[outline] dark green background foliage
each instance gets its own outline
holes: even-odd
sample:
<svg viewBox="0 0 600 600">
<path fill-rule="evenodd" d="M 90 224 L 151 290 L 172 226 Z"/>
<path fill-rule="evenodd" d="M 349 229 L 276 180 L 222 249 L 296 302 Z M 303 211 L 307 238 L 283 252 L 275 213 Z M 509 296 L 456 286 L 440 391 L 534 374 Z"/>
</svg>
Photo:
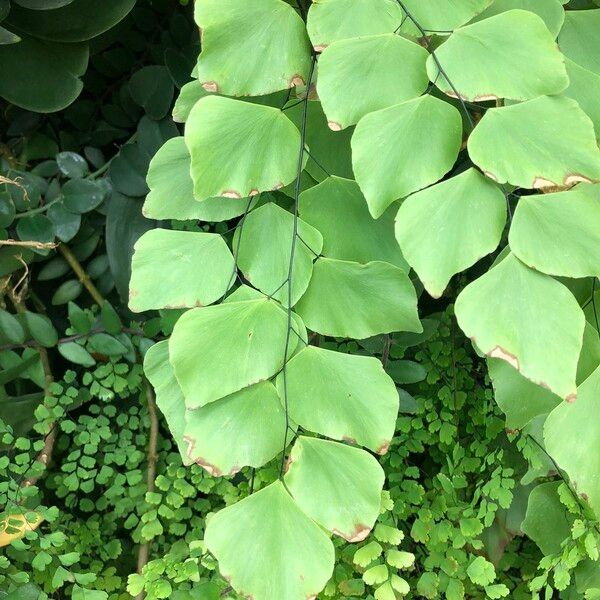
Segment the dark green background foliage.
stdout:
<svg viewBox="0 0 600 600">
<path fill-rule="evenodd" d="M 208 516 L 278 481 L 285 457 L 280 454 L 259 468 L 244 467 L 228 478 L 184 460 L 155 401 L 155 392 L 144 374 L 143 357 L 154 344 L 168 339 L 184 310 L 174 307 L 134 314 L 128 306 L 133 246 L 143 234 L 157 228 L 222 234 L 230 249 L 243 247 L 234 233 L 251 204 L 184 221 L 149 219 L 143 213 L 149 163 L 166 141 L 182 136 L 190 107 L 205 93 L 189 85 L 201 45 L 191 6 L 169 0 L 0 0 L 0 481 L 0 600 L 124 600 L 130 598 L 197 600 L 240 599 L 203 541 Z M 334 535 L 335 568 L 319 599 L 482 598 L 600 599 L 598 519 L 544 448 L 541 417 L 527 418 L 496 401 L 485 361 L 457 325 L 453 304 L 459 292 L 502 257 L 496 252 L 455 278 L 436 300 L 413 275 L 423 332 L 382 334 L 355 341 L 350 337 L 310 333 L 311 345 L 349 355 L 376 357 L 395 384 L 401 403 L 389 451 L 379 458 L 386 476 L 379 517 L 369 536 L 354 544 Z M 319 102 L 306 102 L 309 156 L 299 186 L 305 192 L 332 174 L 351 179 L 350 134 L 329 132 Z M 590 345 L 595 345 L 597 285 L 589 277 L 568 283 L 586 313 Z M 254 98 L 255 105 L 284 107 L 292 123 L 302 126 L 303 89 Z M 291 218 L 297 193 L 293 184 L 260 196 L 257 208 L 276 207 Z M 161 289 L 169 265 L 143 279 L 142 284 Z M 303 316 L 309 329 L 317 332 L 320 324 L 304 298 Z M 396 246 L 386 249 L 389 263 L 406 264 Z M 181 180 L 175 167 L 167 173 L 175 197 Z M 311 2 L 288 3 L 303 17 Z M 468 169 L 467 157 L 461 153 L 455 175 Z M 485 108 L 472 104 L 470 117 L 480 119 Z M 567 4 L 573 10 L 592 8 L 583 0 Z M 309 199 L 299 209 L 309 223 Z M 370 252 L 353 244 L 344 252 Z M 244 272 L 244 253 L 235 253 Z"/>
</svg>

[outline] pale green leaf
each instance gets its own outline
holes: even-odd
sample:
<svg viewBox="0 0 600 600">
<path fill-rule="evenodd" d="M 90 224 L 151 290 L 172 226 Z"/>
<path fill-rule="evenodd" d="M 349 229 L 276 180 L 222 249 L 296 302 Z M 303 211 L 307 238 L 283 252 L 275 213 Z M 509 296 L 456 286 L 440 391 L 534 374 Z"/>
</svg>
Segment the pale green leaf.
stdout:
<svg viewBox="0 0 600 600">
<path fill-rule="evenodd" d="M 365 263 L 377 260 L 390 263 L 408 271 L 408 265 L 403 257 L 394 235 L 394 224 L 395 210 L 392 206 L 378 219 L 374 219 L 369 212 L 366 201 L 355 181 L 334 177 L 326 178 L 322 183 L 300 194 L 299 209 L 302 219 L 316 228 L 323 234 L 323 256 L 330 258 Z"/>
<path fill-rule="evenodd" d="M 278 109 L 217 96 L 208 96 L 196 103 L 187 120 L 185 132 L 185 142 L 191 154 L 191 173 L 194 184 L 194 194 L 197 200 L 218 196 L 230 198 L 239 198 L 251 196 L 263 191 L 278 189 L 292 181 L 296 177 L 300 139 L 300 133 L 293 123 Z"/>
<path fill-rule="evenodd" d="M 511 10 L 456 30 L 436 51 L 435 55 L 445 74 L 441 73 L 432 55 L 427 61 L 427 70 L 430 78 L 445 93 L 451 96 L 458 94 L 465 100 L 476 102 L 501 98 L 524 100 L 548 94 L 560 93 L 569 83 L 563 57 L 556 47 L 556 43 L 541 18 L 531 12 L 520 10 Z"/>
<path fill-rule="evenodd" d="M 363 36 L 394 32 L 401 25 L 403 18 L 403 13 L 396 0 L 322 0 L 311 4 L 308 14 L 307 29 L 314 48 L 318 53 L 334 41 Z"/>
<path fill-rule="evenodd" d="M 460 149 L 462 139 L 462 121 L 458 109 L 443 101 L 428 95 L 365 115 L 361 120 L 352 138 L 353 166 L 356 179 L 367 200 L 371 214 L 377 219 L 392 202 L 435 182 L 445 175 L 452 167 Z"/>
<path fill-rule="evenodd" d="M 185 421 L 185 414 L 186 410 L 184 398 L 175 376 L 173 368 L 169 361 L 169 342 L 165 340 L 155 344 L 145 353 L 143 366 L 145 374 L 155 391 L 156 403 L 166 420 L 168 427 L 181 455 L 183 463 L 189 466 L 193 461 L 188 458 L 187 453 L 188 446 L 184 439 Z"/>
<path fill-rule="evenodd" d="M 404 5 L 423 29 L 434 32 L 438 31 L 442 33 L 457 28 L 466 23 L 488 6 L 493 0 L 403 0 Z M 419 36 L 421 34 L 416 30 L 410 19 L 406 19 L 403 31 L 408 31 Z"/>
<path fill-rule="evenodd" d="M 173 107 L 172 112 L 173 121 L 177 123 L 185 123 L 195 103 L 210 93 L 205 90 L 196 79 L 194 79 L 184 85 L 181 89 Z"/>
<path fill-rule="evenodd" d="M 543 188 L 561 186 L 571 186 L 576 183 L 600 180 L 600 155 L 592 122 L 575 101 L 561 96 L 544 96 L 533 100 L 506 107 L 495 108 L 488 110 L 469 138 L 468 147 L 470 157 L 489 177 L 501 183 L 508 183 L 525 188 Z"/>
<path fill-rule="evenodd" d="M 304 24 L 296 11 L 288 3 L 278 0 L 196 0 L 195 5 L 195 20 L 201 30 L 202 51 L 198 59 L 197 78 L 206 90 L 232 96 L 261 95 L 305 84 L 310 67 L 310 47 Z"/>
<path fill-rule="evenodd" d="M 570 82 L 569 86 L 562 94 L 575 100 L 591 119 L 594 125 L 596 138 L 600 140 L 600 104 L 597 100 L 600 95 L 600 75 L 581 67 L 577 64 L 566 58 L 566 67 Z"/>
<path fill-rule="evenodd" d="M 187 458 L 205 468 L 212 476 L 233 475 L 246 466 L 261 467 L 283 450 L 286 427 L 285 413 L 276 390 L 272 383 L 263 381 L 198 409 L 185 411 L 185 423 L 184 440 L 188 444 Z M 224 440 L 232 440 L 232 443 L 224 443 Z"/>
<path fill-rule="evenodd" d="M 509 242 L 513 253 L 523 262 L 534 269 L 551 275 L 578 278 L 589 276 L 600 277 L 600 185 L 579 184 L 573 191 L 522 197 L 518 204 L 510 231 Z"/>
<path fill-rule="evenodd" d="M 597 415 L 598 399 L 600 395 L 600 366 L 579 388 L 576 401 L 563 403 L 553 410 L 547 418 L 544 427 L 544 438 L 546 449 L 551 456 L 568 475 L 574 489 L 590 505 L 596 516 L 600 516 L 600 454 L 597 450 L 600 438 L 600 420 L 592 415 Z"/>
<path fill-rule="evenodd" d="M 538 484 L 529 495 L 526 514 L 521 526 L 522 532 L 535 542 L 545 555 L 559 553 L 561 549 L 561 543 L 570 536 L 570 531 L 573 518 L 559 499 L 558 489 L 562 482 L 556 481 Z"/>
<path fill-rule="evenodd" d="M 208 548 L 218 560 L 221 574 L 230 580 L 232 586 L 240 595 L 250 596 L 256 600 L 304 600 L 316 596 L 326 584 L 332 574 L 334 563 L 334 547 L 324 532 L 300 510 L 281 482 L 277 481 L 264 489 L 221 511 L 212 517 L 207 524 L 204 540 Z"/>
<path fill-rule="evenodd" d="M 351 355 L 309 346 L 299 352 L 288 362 L 285 383 L 282 373 L 278 377 L 276 385 L 284 402 L 287 388 L 287 402 L 291 419 L 303 428 L 334 439 L 349 441 L 366 447 L 381 454 L 387 452 L 393 436 L 399 404 L 399 397 L 393 382 L 383 369 L 380 361 L 375 358 Z"/>
<path fill-rule="evenodd" d="M 558 36 L 558 44 L 563 54 L 580 66 L 600 76 L 600 37 L 598 33 L 600 29 L 600 9 L 567 11 L 564 24 Z"/>
<path fill-rule="evenodd" d="M 336 442 L 301 436 L 296 441 L 290 455 L 287 471 L 284 480 L 288 489 L 302 510 L 309 516 L 326 529 L 350 542 L 358 542 L 364 540 L 369 534 L 380 512 L 381 494 L 385 477 L 383 470 L 375 458 L 366 451 Z"/>
<path fill-rule="evenodd" d="M 364 115 L 420 96 L 426 89 L 429 82 L 425 67 L 428 54 L 424 48 L 413 42 L 392 33 L 338 41 L 327 48 L 320 57 L 317 90 L 331 129 L 337 131 L 357 123 Z"/>
<path fill-rule="evenodd" d="M 219 234 L 159 229 L 153 229 L 143 234 L 136 243 L 132 263 L 132 273 L 129 290 L 129 308 L 135 312 L 157 309 L 187 308 L 212 304 L 226 294 L 234 279 L 234 259 L 225 241 Z M 161 273 L 161 280 L 158 285 L 155 277 L 156 273 Z"/>
<path fill-rule="evenodd" d="M 404 270 L 385 262 L 373 262 L 362 264 L 334 259 L 320 258 L 314 263 L 313 276 L 306 292 L 297 304 L 296 309 L 310 330 L 329 336 L 362 339 L 382 333 L 401 331 L 421 332 L 422 328 L 417 313 L 417 296 L 411 281 Z"/>
<path fill-rule="evenodd" d="M 536 14 L 542 18 L 554 38 L 556 38 L 563 24 L 565 17 L 565 12 L 560 0 L 494 0 L 492 4 L 480 14 L 475 17 L 474 21 L 479 21 L 513 9 L 520 9 L 529 11 Z"/>
<path fill-rule="evenodd" d="M 294 232 L 294 215 L 273 203 L 269 202 L 253 211 L 246 217 L 243 227 L 237 228 L 232 247 L 239 248 L 236 256 L 238 265 L 245 277 L 253 286 L 287 306 L 289 301 L 288 279 Z M 321 233 L 306 222 L 298 219 L 293 261 L 291 283 L 292 307 L 305 292 L 311 278 L 314 259 L 322 252 L 323 240 Z"/>
<path fill-rule="evenodd" d="M 229 395 L 254 383 L 267 379 L 276 373 L 283 366 L 287 327 L 287 315 L 274 301 L 265 299 L 229 303 L 190 310 L 180 317 L 174 328 L 169 344 L 170 360 L 184 395 L 187 408 L 194 409 Z M 292 334 L 289 351 L 295 350 L 297 339 Z"/>
<path fill-rule="evenodd" d="M 455 307 L 457 319 L 460 326 L 482 352 L 489 356 L 507 361 L 524 376 L 539 385 L 546 387 L 561 397 L 572 400 L 576 397 L 576 374 L 579 355 L 581 350 L 585 321 L 584 315 L 575 298 L 565 286 L 548 276 L 528 268 L 510 253 L 506 258 L 484 275 L 467 286 L 458 296 Z"/>
<path fill-rule="evenodd" d="M 504 195 L 498 187 L 474 169 L 469 169 L 460 175 L 409 196 L 401 205 L 396 220 L 396 236 L 406 260 L 416 272 L 429 294 L 436 298 L 442 295 L 452 276 L 470 267 L 481 258 L 495 250 L 500 242 L 506 219 L 506 207 Z"/>
<path fill-rule="evenodd" d="M 214 197 L 198 202 L 193 194 L 193 182 L 190 174 L 191 158 L 183 137 L 176 137 L 167 141 L 158 151 L 151 160 L 147 176 L 147 183 L 150 190 L 143 207 L 143 214 L 148 218 L 161 220 L 166 219 L 189 220 L 194 219 L 213 222 L 223 221 L 239 216 L 256 203 L 256 199 L 240 198 L 242 199 Z"/>
</svg>

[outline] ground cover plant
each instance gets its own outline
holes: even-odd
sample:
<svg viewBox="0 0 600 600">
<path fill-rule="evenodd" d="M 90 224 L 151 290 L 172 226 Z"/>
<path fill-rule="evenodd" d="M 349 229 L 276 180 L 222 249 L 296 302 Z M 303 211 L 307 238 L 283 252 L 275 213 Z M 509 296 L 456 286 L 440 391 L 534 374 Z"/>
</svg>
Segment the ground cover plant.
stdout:
<svg viewBox="0 0 600 600">
<path fill-rule="evenodd" d="M 0 179 L 0 599 L 326 599 L 600 598 L 600 420 L 600 290 L 600 3 L 583 0 L 197 0 L 192 3 L 161 0 L 0 0 L 1 120 Z"/>
</svg>

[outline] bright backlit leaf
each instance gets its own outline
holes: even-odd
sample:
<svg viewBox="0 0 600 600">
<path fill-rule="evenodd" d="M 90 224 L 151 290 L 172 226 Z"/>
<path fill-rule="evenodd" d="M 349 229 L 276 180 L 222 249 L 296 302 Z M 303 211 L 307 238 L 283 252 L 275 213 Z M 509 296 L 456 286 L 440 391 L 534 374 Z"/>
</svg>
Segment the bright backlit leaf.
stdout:
<svg viewBox="0 0 600 600">
<path fill-rule="evenodd" d="M 376 459 L 366 451 L 336 442 L 300 436 L 295 443 L 289 458 L 288 467 L 284 480 L 290 492 L 301 509 L 309 516 L 326 529 L 350 542 L 361 542 L 368 536 L 380 512 L 382 490 L 385 476 L 383 470 Z"/>
<path fill-rule="evenodd" d="M 408 271 L 408 266 L 403 257 L 394 235 L 394 224 L 395 210 L 392 206 L 378 219 L 374 219 L 369 212 L 366 201 L 356 182 L 334 176 L 326 179 L 321 183 L 300 194 L 299 209 L 302 219 L 316 228 L 323 234 L 323 256 L 330 258 L 365 263 L 378 260 L 391 263 Z"/>
<path fill-rule="evenodd" d="M 150 191 L 145 200 L 143 212 L 147 218 L 160 219 L 174 219 L 181 220 L 196 219 L 204 221 L 222 221 L 236 217 L 244 213 L 249 206 L 250 199 L 244 198 L 240 199 L 216 197 L 207 199 L 200 202 L 195 199 L 193 193 L 193 182 L 190 175 L 191 158 L 183 137 L 176 137 L 167 141 L 159 150 L 151 160 L 147 176 L 147 183 Z"/>
<path fill-rule="evenodd" d="M 285 398 L 285 386 L 290 415 L 294 422 L 306 429 L 334 439 L 347 441 L 361 445 L 381 454 L 387 452 L 393 436 L 399 404 L 399 397 L 393 381 L 384 371 L 380 361 L 372 357 L 354 356 L 308 345 L 290 360 L 287 367 L 287 387 L 282 374 L 278 376 L 277 383 L 280 397 Z"/>
<path fill-rule="evenodd" d="M 247 280 L 264 293 L 278 300 L 287 306 L 289 292 L 287 283 L 288 279 L 294 228 L 294 215 L 270 202 L 252 211 L 246 218 L 243 228 L 238 229 L 234 238 L 233 247 L 239 249 L 236 256 L 238 265 Z M 321 253 L 323 242 L 322 235 L 312 226 L 299 219 L 297 224 L 299 237 L 296 238 L 292 276 L 292 292 L 291 305 L 294 305 L 306 290 L 312 274 L 314 259 Z"/>
<path fill-rule="evenodd" d="M 492 4 L 480 14 L 475 17 L 474 21 L 479 21 L 513 9 L 527 10 L 540 16 L 555 40 L 563 24 L 565 17 L 565 12 L 560 0 L 494 0 Z"/>
<path fill-rule="evenodd" d="M 421 332 L 422 328 L 417 313 L 417 299 L 415 290 L 406 272 L 402 269 L 387 263 L 376 261 L 364 264 L 332 259 L 320 258 L 314 263 L 313 276 L 306 292 L 296 306 L 297 312 L 303 319 L 310 330 L 329 336 L 362 339 L 382 333 L 397 331 Z"/>
<path fill-rule="evenodd" d="M 382 215 L 389 205 L 395 201 L 439 180 L 451 169 L 460 149 L 462 138 L 462 121 L 458 109 L 443 101 L 428 95 L 365 115 L 361 120 L 352 138 L 353 166 L 356 179 L 367 200 L 371 214 L 376 218 Z"/>
<path fill-rule="evenodd" d="M 583 313 L 572 293 L 562 284 L 548 276 L 537 272 L 524 265 L 511 253 L 496 266 L 466 287 L 457 298 L 455 310 L 459 325 L 483 353 L 491 357 L 503 359 L 509 363 L 528 379 L 551 390 L 562 398 L 573 400 L 577 396 L 576 383 L 577 365 L 582 343 L 585 320 Z"/>
<path fill-rule="evenodd" d="M 305 84 L 310 67 L 310 46 L 304 25 L 298 13 L 287 3 L 280 0 L 197 0 L 195 4 L 195 20 L 201 30 L 202 51 L 198 59 L 197 78 L 206 90 L 232 96 L 261 95 Z M 273 33 L 277 32 L 276 40 Z"/>
<path fill-rule="evenodd" d="M 227 303 L 219 305 L 194 309 L 187 312 L 178 320 L 169 342 L 170 359 L 185 398 L 187 408 L 194 409 L 229 395 L 250 385 L 269 378 L 283 366 L 287 326 L 287 315 L 274 301 L 266 299 Z M 290 352 L 296 347 L 296 336 L 291 336 Z M 222 360 L 223 355 L 228 357 L 227 361 Z"/>
<path fill-rule="evenodd" d="M 396 220 L 396 236 L 406 260 L 416 272 L 428 292 L 436 298 L 441 296 L 452 276 L 468 268 L 481 258 L 496 249 L 500 241 L 506 220 L 506 208 L 504 194 L 497 186 L 474 169 L 470 169 L 460 175 L 409 196 L 401 205 Z"/>
<path fill-rule="evenodd" d="M 493 0 L 403 0 L 403 4 L 423 29 L 433 32 L 438 31 L 443 33 L 465 24 L 488 6 Z M 407 18 L 403 31 L 407 30 L 417 34 L 411 20 Z"/>
<path fill-rule="evenodd" d="M 319 61 L 319 73 L 317 88 L 330 128 L 336 131 L 357 123 L 364 115 L 420 96 L 426 89 L 429 82 L 425 67 L 428 54 L 423 47 L 396 34 L 390 33 L 344 40 L 334 43 L 323 52 Z"/>
<path fill-rule="evenodd" d="M 456 97 L 456 92 L 465 100 L 476 102 L 501 98 L 524 100 L 548 94 L 560 93 L 569 83 L 563 57 L 557 50 L 555 41 L 540 17 L 530 12 L 521 10 L 511 10 L 456 30 L 436 51 L 435 56 L 446 74 L 441 73 L 432 55 L 428 60 L 427 68 L 430 79 L 446 94 Z"/>
<path fill-rule="evenodd" d="M 600 180 L 600 155 L 592 122 L 575 101 L 561 96 L 543 96 L 536 99 L 506 107 L 495 108 L 488 110 L 469 138 L 468 148 L 471 159 L 491 178 L 502 183 L 508 183 L 525 188 L 543 188 L 559 186 L 571 186 L 577 183 Z"/>
<path fill-rule="evenodd" d="M 284 436 L 286 429 L 285 413 L 274 385 L 267 381 L 262 381 L 201 408 L 185 411 L 184 439 L 187 444 L 187 458 L 206 469 L 212 476 L 233 475 L 246 466 L 261 467 L 283 450 Z M 229 439 L 233 443 L 223 443 Z"/>
<path fill-rule="evenodd" d="M 597 34 L 600 30 L 600 13 L 600 9 L 568 11 L 565 15 L 565 21 L 558 37 L 558 43 L 561 50 L 569 59 L 586 69 L 600 75 L 600 38 Z"/>
<path fill-rule="evenodd" d="M 167 339 L 153 345 L 146 353 L 144 357 L 144 372 L 154 389 L 156 397 L 156 404 L 164 416 L 172 436 L 177 445 L 183 461 L 187 465 L 193 463 L 187 456 L 187 445 L 183 438 L 185 426 L 185 415 L 186 409 L 183 395 L 174 374 L 173 368 L 169 361 L 169 343 Z"/>
<path fill-rule="evenodd" d="M 317 596 L 331 576 L 334 564 L 334 547 L 327 535 L 298 507 L 281 482 L 278 481 L 237 503 L 220 511 L 208 521 L 204 538 L 207 547 L 218 560 L 221 574 L 229 580 L 233 588 L 241 595 L 250 596 L 256 600 L 304 600 Z"/>
<path fill-rule="evenodd" d="M 218 196 L 230 198 L 241 198 L 251 196 L 260 192 L 282 188 L 296 177 L 300 137 L 298 129 L 279 109 L 216 96 L 209 96 L 200 100 L 193 108 L 186 123 L 185 142 L 191 154 L 191 173 L 194 184 L 194 194 L 197 200 Z M 256 152 L 267 148 L 269 152 Z"/>
<path fill-rule="evenodd" d="M 321 51 L 334 41 L 363 36 L 394 32 L 401 24 L 403 20 L 403 13 L 396 0 L 322 0 L 311 4 L 308 14 L 307 28 L 312 43 L 316 51 Z"/>
<path fill-rule="evenodd" d="M 600 515 L 600 479 L 597 475 L 600 471 L 600 454 L 597 450 L 600 437 L 600 420 L 592 416 L 597 414 L 598 399 L 600 395 L 600 366 L 579 388 L 576 401 L 571 403 L 563 403 L 553 410 L 546 420 L 544 427 L 544 438 L 546 449 L 559 466 L 566 471 L 575 490 L 591 507 L 597 516 Z"/>
<path fill-rule="evenodd" d="M 534 269 L 551 275 L 578 278 L 589 276 L 600 276 L 600 184 L 595 185 L 581 184 L 571 191 L 523 197 L 518 204 L 510 231 L 509 242 L 513 253 L 523 262 Z"/>
<path fill-rule="evenodd" d="M 136 313 L 152 309 L 175 308 L 185 308 L 209 305 L 224 296 L 233 282 L 234 259 L 225 241 L 219 234 L 157 229 L 152 229 L 144 234 L 136 243 L 132 263 L 132 272 L 129 291 L 129 308 Z M 154 280 L 154 275 L 157 271 L 163 274 L 161 285 L 157 286 Z"/>
</svg>

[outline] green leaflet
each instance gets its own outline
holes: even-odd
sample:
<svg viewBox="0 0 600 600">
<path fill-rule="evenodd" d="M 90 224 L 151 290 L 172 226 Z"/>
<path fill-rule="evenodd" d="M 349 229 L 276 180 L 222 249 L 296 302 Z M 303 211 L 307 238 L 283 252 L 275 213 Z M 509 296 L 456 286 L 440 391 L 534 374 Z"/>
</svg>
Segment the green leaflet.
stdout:
<svg viewBox="0 0 600 600">
<path fill-rule="evenodd" d="M 308 150 L 306 159 L 305 174 L 308 174 L 317 181 L 321 181 L 330 175 L 349 178 L 353 178 L 350 144 L 353 128 L 349 128 L 341 132 L 334 132 L 327 125 L 327 119 L 320 102 L 310 101 L 307 108 L 306 143 Z M 296 101 L 288 103 L 285 108 L 285 113 L 292 122 L 300 129 L 302 122 L 303 104 Z"/>
<path fill-rule="evenodd" d="M 547 482 L 537 485 L 531 492 L 528 499 L 526 516 L 521 525 L 521 530 L 540 547 L 545 555 L 561 552 L 561 543 L 570 535 L 573 517 L 567 513 L 559 498 L 558 489 L 561 482 Z"/>
<path fill-rule="evenodd" d="M 217 96 L 208 96 L 197 102 L 186 121 L 185 141 L 191 156 L 191 173 L 194 184 L 194 195 L 197 201 L 216 196 L 230 198 L 240 198 L 283 187 L 294 179 L 297 169 L 297 157 L 300 145 L 300 135 L 297 129 L 281 111 L 271 107 L 253 104 Z M 256 153 L 259 148 L 268 149 L 268 152 Z"/>
<path fill-rule="evenodd" d="M 234 280 L 234 259 L 224 239 L 219 234 L 153 229 L 142 235 L 135 245 L 135 252 L 132 259 L 132 272 L 129 291 L 129 308 L 136 313 L 152 309 L 162 309 L 187 308 L 212 304 L 223 296 L 228 291 Z M 162 282 L 160 286 L 156 286 L 153 276 L 157 271 L 162 272 Z"/>
<path fill-rule="evenodd" d="M 460 175 L 409 196 L 401 205 L 396 220 L 396 237 L 406 259 L 415 270 L 429 294 L 436 298 L 441 296 L 452 276 L 471 266 L 479 259 L 495 250 L 500 242 L 506 219 L 506 208 L 504 195 L 498 187 L 474 169 L 469 169 Z"/>
<path fill-rule="evenodd" d="M 600 140 L 600 105 L 596 100 L 600 93 L 600 75 L 581 67 L 567 58 L 566 61 L 566 67 L 570 82 L 569 86 L 562 94 L 578 102 L 580 106 L 592 120 L 595 130 L 596 138 Z"/>
<path fill-rule="evenodd" d="M 600 465 L 600 454 L 596 451 L 600 437 L 600 420 L 592 417 L 595 413 L 600 392 L 600 367 L 598 367 L 578 389 L 577 400 L 571 403 L 563 403 L 553 410 L 546 420 L 544 427 L 544 440 L 546 449 L 560 467 L 566 471 L 575 490 L 590 506 L 596 515 L 600 515 L 600 483 L 598 476 Z"/>
<path fill-rule="evenodd" d="M 238 593 L 250 596 L 256 600 L 303 600 L 316 596 L 325 585 L 332 573 L 334 562 L 334 547 L 323 530 L 301 511 L 281 482 L 277 481 L 234 505 L 221 510 L 208 521 L 204 538 L 207 548 L 218 558 L 221 574 L 230 580 Z"/>
<path fill-rule="evenodd" d="M 288 489 L 301 509 L 309 516 L 326 529 L 350 542 L 363 541 L 369 534 L 380 512 L 381 494 L 384 482 L 384 472 L 375 458 L 366 451 L 335 442 L 300 436 L 295 443 L 291 452 L 284 481 Z"/>
<path fill-rule="evenodd" d="M 428 76 L 444 93 L 470 101 L 495 100 L 499 98 L 509 98 L 517 100 L 526 100 L 543 95 L 560 93 L 569 83 L 562 55 L 557 51 L 555 42 L 541 18 L 531 12 L 520 10 L 510 10 L 471 25 L 458 29 L 435 52 L 436 59 L 443 67 L 446 77 L 441 72 L 433 57 L 429 57 L 427 64 Z"/>
<path fill-rule="evenodd" d="M 378 261 L 362 264 L 332 259 L 320 258 L 314 263 L 313 276 L 306 292 L 297 304 L 296 309 L 309 329 L 328 336 L 362 339 L 375 335 L 395 331 L 421 332 L 422 328 L 417 313 L 417 299 L 415 290 L 405 271 L 388 263 Z"/>
<path fill-rule="evenodd" d="M 290 360 L 287 369 L 287 385 L 280 374 L 276 380 L 280 396 L 285 399 L 286 391 L 290 415 L 294 422 L 306 429 L 334 439 L 349 441 L 366 447 L 381 454 L 386 453 L 392 439 L 399 403 L 398 393 L 392 380 L 384 371 L 380 361 L 374 358 L 349 355 L 308 345 Z"/>
<path fill-rule="evenodd" d="M 294 215 L 273 203 L 269 202 L 253 211 L 246 217 L 243 228 L 237 229 L 232 246 L 239 249 L 236 256 L 238 265 L 247 280 L 264 293 L 278 300 L 287 307 L 289 301 L 293 306 L 304 293 L 311 279 L 314 259 L 321 253 L 323 242 L 322 235 L 313 227 L 299 219 L 297 226 L 299 238 L 295 243 L 292 279 L 292 296 L 290 301 L 287 283 L 294 228 Z"/>
<path fill-rule="evenodd" d="M 30 10 L 17 6 L 13 3 L 6 22 L 20 30 L 40 39 L 56 42 L 66 42 L 70 43 L 86 41 L 97 36 L 111 28 L 125 17 L 134 8 L 135 0 L 103 0 L 99 2 L 95 0 L 74 0 L 68 4 L 59 8 L 37 11 L 32 14 Z M 43 88 L 42 84 L 38 80 L 37 89 Z"/>
<path fill-rule="evenodd" d="M 600 180 L 600 155 L 592 122 L 575 101 L 559 96 L 542 96 L 542 97 L 515 105 L 488 110 L 469 138 L 468 145 L 469 154 L 474 163 L 483 170 L 485 174 L 496 181 L 526 188 L 569 187 L 576 183 Z"/>
<path fill-rule="evenodd" d="M 459 111 L 449 104 L 428 95 L 365 115 L 361 120 L 352 138 L 353 166 L 356 179 L 366 199 L 372 216 L 378 218 L 392 202 L 435 182 L 445 175 L 452 167 L 460 149 L 462 133 L 462 123 Z"/>
<path fill-rule="evenodd" d="M 210 93 L 205 90 L 196 79 L 194 79 L 183 86 L 180 91 L 172 111 L 173 120 L 177 123 L 185 123 L 195 103 Z"/>
<path fill-rule="evenodd" d="M 490 6 L 481 13 L 477 15 L 473 21 L 479 21 L 513 9 L 520 9 L 529 11 L 536 14 L 542 18 L 555 40 L 564 22 L 565 16 L 565 12 L 560 0 L 494 0 Z"/>
<path fill-rule="evenodd" d="M 600 184 L 594 185 L 580 184 L 573 190 L 567 192 L 524 197 L 519 201 L 509 235 L 509 243 L 514 254 L 524 263 L 536 270 L 552 275 L 576 278 L 591 276 L 600 277 Z"/>
<path fill-rule="evenodd" d="M 176 137 L 167 141 L 158 151 L 150 162 L 147 177 L 147 183 L 150 191 L 146 198 L 143 208 L 143 213 L 147 218 L 160 219 L 176 219 L 181 220 L 196 219 L 204 221 L 222 221 L 241 215 L 257 201 L 246 198 L 239 199 L 214 197 L 206 199 L 201 202 L 195 200 L 193 194 L 193 182 L 190 175 L 191 158 L 183 137 Z"/>
<path fill-rule="evenodd" d="M 394 222 L 395 210 L 391 206 L 379 219 L 374 219 L 369 212 L 366 201 L 355 181 L 334 176 L 326 179 L 321 183 L 302 193 L 299 200 L 299 212 L 302 219 L 323 233 L 323 246 L 322 253 L 325 257 L 361 263 L 376 261 L 388 262 L 408 271 L 408 267 L 394 236 Z"/>
<path fill-rule="evenodd" d="M 550 277 L 532 270 L 519 261 L 514 255 L 510 254 L 484 275 L 467 286 L 458 296 L 455 308 L 459 325 L 481 351 L 489 356 L 505 360 L 527 378 L 539 385 L 546 387 L 564 399 L 574 400 L 577 396 L 576 381 L 577 361 L 581 350 L 585 318 L 576 300 L 568 289 Z"/>
<path fill-rule="evenodd" d="M 403 18 L 403 13 L 396 0 L 322 0 L 311 4 L 308 14 L 307 27 L 309 36 L 315 50 L 319 52 L 335 41 L 363 36 L 394 32 L 401 25 Z"/>
<path fill-rule="evenodd" d="M 183 438 L 188 446 L 186 455 L 190 461 L 198 464 L 208 471 L 212 476 L 233 475 L 246 466 L 261 467 L 283 450 L 286 427 L 285 413 L 276 390 L 272 383 L 263 381 L 198 409 L 185 411 L 185 425 Z M 228 439 L 235 443 L 224 443 Z"/>
<path fill-rule="evenodd" d="M 343 40 L 336 42 L 324 50 L 319 60 L 319 73 L 317 88 L 330 128 L 337 131 L 357 123 L 364 115 L 420 96 L 426 89 L 429 83 L 425 67 L 428 54 L 424 48 L 415 43 L 392 33 Z"/>
<path fill-rule="evenodd" d="M 600 40 L 598 33 L 600 26 L 600 7 L 599 9 L 576 11 L 567 11 L 564 24 L 558 36 L 558 43 L 561 50 L 569 59 L 586 69 L 600 76 Z"/>
<path fill-rule="evenodd" d="M 155 344 L 145 353 L 143 366 L 145 374 L 155 391 L 156 397 L 156 404 L 164 416 L 172 436 L 180 452 L 184 466 L 194 462 L 187 457 L 187 444 L 184 440 L 185 418 L 186 411 L 183 394 L 174 374 L 173 368 L 169 361 L 169 342 L 165 340 Z"/>
<path fill-rule="evenodd" d="M 10 102 L 28 110 L 46 113 L 61 110 L 73 102 L 81 92 L 83 84 L 80 78 L 85 72 L 88 64 L 89 52 L 88 45 L 84 43 L 66 45 L 43 41 L 23 36 L 19 43 L 6 45 L 0 43 L 0 69 L 3 75 L 0 79 L 0 96 Z"/>
<path fill-rule="evenodd" d="M 184 395 L 187 408 L 194 409 L 229 395 L 254 383 L 267 379 L 276 373 L 283 366 L 287 326 L 287 314 L 273 301 L 266 298 L 193 309 L 185 313 L 176 324 L 169 342 L 170 360 Z M 290 353 L 294 350 L 297 343 L 296 335 L 290 337 Z M 227 362 L 221 359 L 227 355 Z"/>
<path fill-rule="evenodd" d="M 202 32 L 202 51 L 198 59 L 197 78 L 206 90 L 232 96 L 253 96 L 266 94 L 306 83 L 310 66 L 310 46 L 302 19 L 290 5 L 280 0 L 197 0 L 195 4 L 195 19 Z M 278 41 L 273 44 L 275 31 Z"/>
<path fill-rule="evenodd" d="M 547 389 L 534 383 L 522 375 L 510 364 L 504 360 L 496 358 L 488 358 L 487 363 L 489 375 L 493 384 L 495 401 L 506 416 L 506 428 L 512 431 L 520 430 L 537 416 L 546 414 L 562 402 L 561 398 Z"/>
<path fill-rule="evenodd" d="M 448 30 L 452 30 L 466 23 L 491 4 L 492 0 L 404 0 L 403 2 L 410 13 L 425 30 L 439 31 L 443 33 Z M 405 21 L 404 31 L 408 31 L 416 35 L 420 35 L 410 20 Z"/>
</svg>

